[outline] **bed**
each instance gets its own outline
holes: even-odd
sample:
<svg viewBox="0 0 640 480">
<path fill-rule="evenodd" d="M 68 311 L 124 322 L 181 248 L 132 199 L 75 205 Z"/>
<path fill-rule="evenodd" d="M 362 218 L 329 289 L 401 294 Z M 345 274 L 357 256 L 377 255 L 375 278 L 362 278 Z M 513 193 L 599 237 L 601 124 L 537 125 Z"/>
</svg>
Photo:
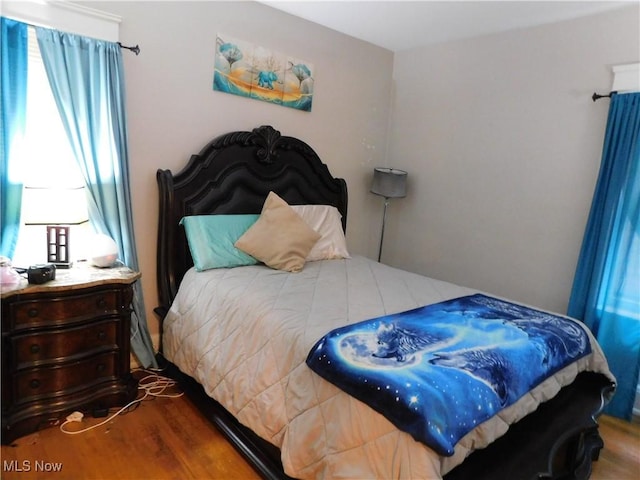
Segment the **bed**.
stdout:
<svg viewBox="0 0 640 480">
<path fill-rule="evenodd" d="M 450 302 L 479 298 L 510 305 L 506 309 L 525 308 L 463 287 L 393 268 L 343 250 L 345 245 L 311 260 L 310 246 L 296 255 L 307 258 L 293 268 L 273 266 L 269 254 L 261 261 L 244 261 L 217 268 L 208 267 L 193 242 L 196 229 L 183 219 L 251 219 L 233 241 L 271 213 L 266 204 L 284 209 L 329 208 L 343 233 L 347 226 L 347 187 L 344 179 L 334 178 L 312 148 L 300 139 L 283 136 L 271 126 L 262 126 L 249 131 L 231 132 L 214 138 L 177 173 L 161 169 L 156 173 L 160 194 L 157 264 L 159 306 L 154 310 L 162 320 L 161 359 L 180 381 L 196 405 L 212 420 L 264 478 L 417 478 L 473 479 L 587 478 L 602 446 L 596 419 L 616 387 L 597 343 L 586 329 L 580 333 L 588 339 L 588 352 L 560 368 L 474 427 L 463 431 L 448 448 L 430 445 L 399 428 L 396 419 L 384 415 L 376 405 L 366 405 L 368 393 L 358 397 L 332 379 L 312 369 L 315 349 L 340 330 L 411 311 L 445 306 L 456 315 L 466 309 Z M 374 354 L 375 361 L 395 364 L 418 358 L 416 352 Z M 263 239 L 246 248 L 247 253 L 258 244 L 258 258 L 273 242 Z M 437 354 L 438 367 L 451 367 L 452 355 Z M 485 368 L 465 367 L 465 377 L 482 375 Z M 495 393 L 502 389 L 481 379 Z M 324 237 L 306 243 L 323 243 Z"/>
</svg>

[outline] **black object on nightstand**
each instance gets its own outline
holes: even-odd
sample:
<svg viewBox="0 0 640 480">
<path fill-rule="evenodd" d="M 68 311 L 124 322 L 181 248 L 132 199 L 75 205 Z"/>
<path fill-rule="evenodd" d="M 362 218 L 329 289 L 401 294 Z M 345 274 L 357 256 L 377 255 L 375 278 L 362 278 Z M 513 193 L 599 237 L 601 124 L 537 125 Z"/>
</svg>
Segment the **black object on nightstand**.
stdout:
<svg viewBox="0 0 640 480">
<path fill-rule="evenodd" d="M 7 444 L 22 436 L 47 426 L 58 424 L 60 420 L 73 411 L 98 412 L 111 408 L 125 405 L 137 397 L 137 382 L 130 373 L 130 330 L 133 284 L 141 275 L 125 267 L 105 269 L 82 266 L 57 272 L 56 279 L 41 285 L 28 285 L 25 280 L 20 285 L 4 288 L 1 294 L 2 334 L 2 443 Z"/>
</svg>

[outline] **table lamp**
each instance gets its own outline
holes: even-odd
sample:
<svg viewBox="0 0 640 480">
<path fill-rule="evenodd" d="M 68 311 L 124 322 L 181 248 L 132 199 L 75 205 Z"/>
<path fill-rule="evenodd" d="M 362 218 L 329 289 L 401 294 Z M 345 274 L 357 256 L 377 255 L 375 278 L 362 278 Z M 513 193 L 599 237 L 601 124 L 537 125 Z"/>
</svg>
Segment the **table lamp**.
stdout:
<svg viewBox="0 0 640 480">
<path fill-rule="evenodd" d="M 84 223 L 88 221 L 88 214 L 86 204 L 85 187 L 61 187 L 45 188 L 25 186 L 22 206 L 25 225 L 47 225 L 46 236 L 47 262 L 55 264 L 57 268 L 67 268 L 71 267 L 70 254 L 70 226 Z"/>
</svg>

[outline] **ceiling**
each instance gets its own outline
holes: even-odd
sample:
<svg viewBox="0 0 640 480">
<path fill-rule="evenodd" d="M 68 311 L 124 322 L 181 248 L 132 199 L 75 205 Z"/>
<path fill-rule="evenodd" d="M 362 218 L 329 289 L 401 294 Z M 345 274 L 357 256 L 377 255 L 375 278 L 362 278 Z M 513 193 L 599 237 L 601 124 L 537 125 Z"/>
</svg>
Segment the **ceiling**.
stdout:
<svg viewBox="0 0 640 480">
<path fill-rule="evenodd" d="M 629 5 L 638 4 L 638 0 L 632 1 L 492 1 L 487 0 L 465 1 L 398 0 L 394 1 L 321 1 L 303 0 L 293 1 L 265 0 L 261 3 L 395 52 L 427 45 L 567 20 Z"/>
</svg>

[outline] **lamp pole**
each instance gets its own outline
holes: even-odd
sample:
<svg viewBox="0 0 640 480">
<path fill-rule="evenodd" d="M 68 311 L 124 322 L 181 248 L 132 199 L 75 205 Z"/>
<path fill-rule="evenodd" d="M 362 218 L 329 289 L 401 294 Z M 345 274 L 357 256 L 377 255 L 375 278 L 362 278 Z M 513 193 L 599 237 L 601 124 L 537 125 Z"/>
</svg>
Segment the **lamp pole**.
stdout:
<svg viewBox="0 0 640 480">
<path fill-rule="evenodd" d="M 384 205 L 382 221 L 382 225 L 380 241 L 379 248 L 378 258 L 378 262 L 382 261 L 381 260 L 381 257 L 383 242 L 385 228 L 386 218 L 387 208 L 389 204 L 389 197 L 383 197 L 385 198 Z"/>
</svg>

